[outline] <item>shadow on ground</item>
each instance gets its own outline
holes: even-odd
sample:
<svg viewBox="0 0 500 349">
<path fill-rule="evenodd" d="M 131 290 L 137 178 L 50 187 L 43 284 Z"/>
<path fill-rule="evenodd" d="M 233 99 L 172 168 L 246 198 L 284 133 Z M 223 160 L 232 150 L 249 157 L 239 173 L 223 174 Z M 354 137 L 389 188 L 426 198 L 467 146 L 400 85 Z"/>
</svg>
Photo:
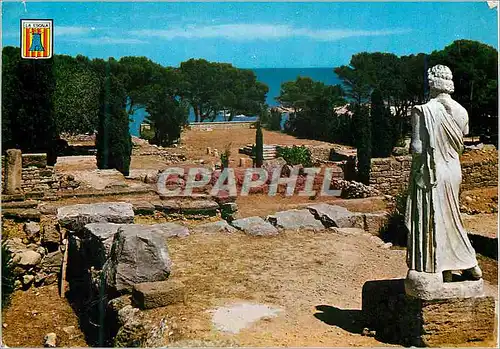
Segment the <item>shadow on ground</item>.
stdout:
<svg viewBox="0 0 500 349">
<path fill-rule="evenodd" d="M 363 329 L 365 326 L 365 322 L 362 311 L 360 310 L 341 309 L 339 308 L 327 305 L 318 305 L 315 310 L 320 311 L 314 315 L 316 318 L 325 323 L 332 326 L 337 326 L 347 331 L 352 333 L 361 334 Z"/>
</svg>

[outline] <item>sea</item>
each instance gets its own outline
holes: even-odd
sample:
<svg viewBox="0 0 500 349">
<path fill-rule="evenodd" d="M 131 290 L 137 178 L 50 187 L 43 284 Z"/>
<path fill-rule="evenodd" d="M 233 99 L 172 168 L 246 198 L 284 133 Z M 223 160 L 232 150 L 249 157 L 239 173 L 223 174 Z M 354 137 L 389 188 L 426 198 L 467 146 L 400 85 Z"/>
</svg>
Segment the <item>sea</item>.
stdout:
<svg viewBox="0 0 500 349">
<path fill-rule="evenodd" d="M 294 81 L 298 76 L 305 77 L 309 77 L 314 80 L 322 82 L 328 85 L 342 84 L 340 78 L 334 73 L 333 68 L 256 68 L 252 69 L 257 77 L 257 80 L 268 85 L 269 91 L 266 97 L 266 103 L 271 106 L 278 106 L 276 99 L 280 93 L 281 84 L 288 81 Z M 140 125 L 144 120 L 147 114 L 144 109 L 138 109 L 132 117 L 130 124 L 130 131 L 132 135 L 139 136 L 139 131 Z M 233 121 L 251 121 L 256 120 L 256 116 L 240 116 Z M 191 109 L 188 118 L 188 122 L 194 122 L 194 113 Z M 224 121 L 223 114 L 219 114 L 214 121 Z"/>
</svg>

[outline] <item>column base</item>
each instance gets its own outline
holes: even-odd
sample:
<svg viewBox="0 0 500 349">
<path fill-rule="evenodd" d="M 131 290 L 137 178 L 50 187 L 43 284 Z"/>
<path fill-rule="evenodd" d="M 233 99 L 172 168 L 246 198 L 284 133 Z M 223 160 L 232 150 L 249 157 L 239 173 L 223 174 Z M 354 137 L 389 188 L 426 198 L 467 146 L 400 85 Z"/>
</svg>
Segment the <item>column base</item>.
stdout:
<svg viewBox="0 0 500 349">
<path fill-rule="evenodd" d="M 493 297 L 487 296 L 479 296 L 463 298 L 459 297 L 427 300 L 414 297 L 405 292 L 405 279 L 385 280 L 369 281 L 364 284 L 362 294 L 362 308 L 368 328 L 376 331 L 376 338 L 387 343 L 401 344 L 407 346 L 435 347 L 449 345 L 465 344 L 469 342 L 493 341 L 495 332 L 495 302 Z"/>
<path fill-rule="evenodd" d="M 420 272 L 413 270 L 409 270 L 404 283 L 406 294 L 413 297 L 424 300 L 444 299 L 457 298 L 466 298 L 484 296 L 483 283 L 482 279 L 471 281 L 461 281 L 443 282 L 443 273 L 432 273 Z"/>
</svg>

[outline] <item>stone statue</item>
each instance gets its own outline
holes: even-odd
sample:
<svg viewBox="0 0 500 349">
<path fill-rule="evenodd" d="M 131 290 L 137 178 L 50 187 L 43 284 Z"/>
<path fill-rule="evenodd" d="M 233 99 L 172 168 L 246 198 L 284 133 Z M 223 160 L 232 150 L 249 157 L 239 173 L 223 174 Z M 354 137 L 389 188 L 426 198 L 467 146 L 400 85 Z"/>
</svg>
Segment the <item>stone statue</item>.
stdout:
<svg viewBox="0 0 500 349">
<path fill-rule="evenodd" d="M 412 165 L 405 223 L 409 231 L 407 251 L 407 263 L 410 270 L 407 279 L 411 285 L 424 282 L 420 287 L 427 287 L 426 282 L 433 278 L 436 282 L 451 281 L 452 271 L 462 271 L 462 275 L 469 280 L 479 280 L 482 276 L 474 251 L 462 222 L 459 207 L 459 190 L 462 178 L 459 157 L 464 148 L 463 136 L 468 133 L 468 115 L 466 110 L 457 102 L 452 99 L 450 95 L 454 90 L 451 71 L 447 66 L 437 65 L 428 70 L 429 85 L 432 99 L 428 103 L 414 107 L 412 111 Z"/>
</svg>

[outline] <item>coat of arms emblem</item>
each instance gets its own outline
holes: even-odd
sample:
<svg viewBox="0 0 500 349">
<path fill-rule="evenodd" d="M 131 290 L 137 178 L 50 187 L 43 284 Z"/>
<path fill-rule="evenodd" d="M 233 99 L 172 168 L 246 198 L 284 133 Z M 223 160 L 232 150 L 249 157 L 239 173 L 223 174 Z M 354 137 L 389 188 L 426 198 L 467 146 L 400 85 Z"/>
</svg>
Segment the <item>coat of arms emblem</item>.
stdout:
<svg viewBox="0 0 500 349">
<path fill-rule="evenodd" d="M 20 39 L 21 37 L 21 57 L 25 59 L 47 59 L 52 58 L 53 52 L 53 21 L 50 19 L 22 19 L 20 28 L 21 32 Z"/>
</svg>

